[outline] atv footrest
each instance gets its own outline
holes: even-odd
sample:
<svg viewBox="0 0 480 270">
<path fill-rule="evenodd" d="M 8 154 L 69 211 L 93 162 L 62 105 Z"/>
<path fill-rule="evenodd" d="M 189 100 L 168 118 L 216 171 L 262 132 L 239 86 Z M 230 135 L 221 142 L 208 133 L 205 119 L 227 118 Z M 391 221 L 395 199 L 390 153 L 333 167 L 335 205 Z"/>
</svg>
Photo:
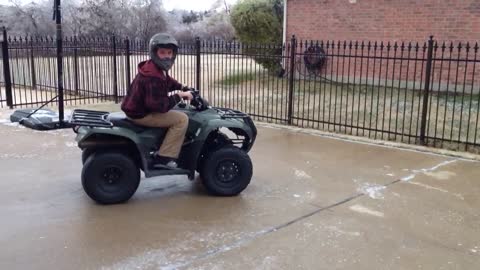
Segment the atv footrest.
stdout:
<svg viewBox="0 0 480 270">
<path fill-rule="evenodd" d="M 146 176 L 146 177 L 150 177 L 168 175 L 189 175 L 190 173 L 190 171 L 189 170 L 181 169 L 160 169 L 152 168 L 152 169 L 145 172 Z"/>
<path fill-rule="evenodd" d="M 74 110 L 70 120 L 70 124 L 78 126 L 102 127 L 113 127 L 113 124 L 109 121 L 107 119 L 109 112 L 89 110 L 77 109 Z"/>
</svg>

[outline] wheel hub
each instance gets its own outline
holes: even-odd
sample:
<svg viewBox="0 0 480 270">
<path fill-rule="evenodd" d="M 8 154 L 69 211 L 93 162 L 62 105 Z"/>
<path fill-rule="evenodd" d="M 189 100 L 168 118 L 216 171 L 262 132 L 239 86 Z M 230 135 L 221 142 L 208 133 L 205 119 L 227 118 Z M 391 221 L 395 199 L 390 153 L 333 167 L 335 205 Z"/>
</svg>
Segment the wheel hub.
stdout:
<svg viewBox="0 0 480 270">
<path fill-rule="evenodd" d="M 221 182 L 225 182 L 224 183 L 233 181 L 240 173 L 239 166 L 233 161 L 224 161 L 219 164 L 217 168 L 217 172 L 218 178 Z"/>
<path fill-rule="evenodd" d="M 102 175 L 105 183 L 109 185 L 113 185 L 117 183 L 121 177 L 122 173 L 120 169 L 115 167 L 109 167 L 111 168 L 106 168 Z"/>
</svg>

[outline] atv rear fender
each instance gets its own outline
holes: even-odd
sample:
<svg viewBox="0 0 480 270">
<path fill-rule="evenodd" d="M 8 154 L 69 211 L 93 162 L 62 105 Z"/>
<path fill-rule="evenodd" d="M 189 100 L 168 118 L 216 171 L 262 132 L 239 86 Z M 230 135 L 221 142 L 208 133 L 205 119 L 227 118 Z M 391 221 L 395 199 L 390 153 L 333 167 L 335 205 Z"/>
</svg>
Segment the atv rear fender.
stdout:
<svg viewBox="0 0 480 270">
<path fill-rule="evenodd" d="M 83 126 L 76 129 L 77 135 L 76 139 L 79 148 L 83 150 L 87 149 L 91 152 L 109 150 L 114 150 L 124 152 L 128 155 L 132 156 L 140 167 L 143 168 L 146 164 L 146 159 L 139 153 L 143 153 L 139 147 L 142 147 L 138 140 L 138 138 L 134 132 L 124 129 L 120 129 L 115 127 L 111 128 L 101 128 L 97 127 L 93 128 Z"/>
</svg>

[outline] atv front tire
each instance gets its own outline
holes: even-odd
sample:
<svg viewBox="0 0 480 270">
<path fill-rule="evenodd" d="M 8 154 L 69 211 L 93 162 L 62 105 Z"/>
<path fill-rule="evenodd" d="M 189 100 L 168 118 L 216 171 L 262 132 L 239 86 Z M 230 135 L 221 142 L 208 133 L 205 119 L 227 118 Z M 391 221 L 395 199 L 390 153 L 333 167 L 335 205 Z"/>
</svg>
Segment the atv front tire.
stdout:
<svg viewBox="0 0 480 270">
<path fill-rule="evenodd" d="M 93 148 L 87 148 L 82 151 L 82 164 L 85 164 L 89 156 L 93 154 L 95 151 L 95 149 Z"/>
<path fill-rule="evenodd" d="M 208 192 L 213 195 L 222 196 L 235 196 L 242 192 L 249 184 L 253 173 L 252 164 L 250 158 L 245 151 L 237 147 L 231 146 L 227 146 L 209 154 L 204 162 L 204 166 L 201 170 L 201 177 L 203 184 Z"/>
<path fill-rule="evenodd" d="M 115 152 L 100 152 L 89 156 L 84 165 L 82 171 L 82 186 L 89 197 L 100 204 L 113 204 L 126 202 L 131 198 L 139 186 L 140 178 L 140 171 L 133 160 L 123 153 Z"/>
</svg>

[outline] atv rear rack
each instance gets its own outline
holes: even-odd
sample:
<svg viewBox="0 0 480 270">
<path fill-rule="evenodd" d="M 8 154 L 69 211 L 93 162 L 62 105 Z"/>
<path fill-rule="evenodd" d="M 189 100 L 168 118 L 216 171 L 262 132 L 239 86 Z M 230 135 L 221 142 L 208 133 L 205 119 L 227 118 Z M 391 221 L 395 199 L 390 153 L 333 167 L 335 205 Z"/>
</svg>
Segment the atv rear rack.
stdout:
<svg viewBox="0 0 480 270">
<path fill-rule="evenodd" d="M 236 110 L 225 108 L 220 108 L 216 107 L 213 109 L 216 109 L 219 114 L 220 114 L 221 118 L 248 118 L 251 117 L 247 114 Z"/>
<path fill-rule="evenodd" d="M 77 109 L 73 111 L 70 121 L 71 124 L 77 126 L 103 127 L 107 127 L 109 128 L 114 127 L 112 123 L 106 119 L 109 114 L 109 112 L 89 110 Z"/>
</svg>

